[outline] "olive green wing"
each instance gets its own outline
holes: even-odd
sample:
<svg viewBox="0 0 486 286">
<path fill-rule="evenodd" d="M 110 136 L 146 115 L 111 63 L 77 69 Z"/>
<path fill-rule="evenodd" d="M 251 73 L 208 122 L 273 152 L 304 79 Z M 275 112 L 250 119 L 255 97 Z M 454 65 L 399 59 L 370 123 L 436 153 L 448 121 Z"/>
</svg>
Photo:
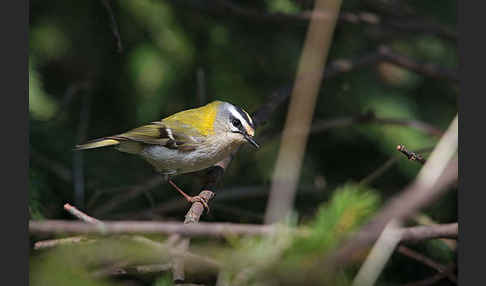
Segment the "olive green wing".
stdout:
<svg viewBox="0 0 486 286">
<path fill-rule="evenodd" d="M 170 149 L 176 149 L 182 151 L 191 151 L 197 148 L 198 144 L 204 140 L 204 136 L 200 134 L 197 130 L 177 121 L 168 123 L 158 121 L 142 126 L 112 137 L 110 138 L 121 140 L 129 140 L 151 145 L 160 145 Z"/>
</svg>

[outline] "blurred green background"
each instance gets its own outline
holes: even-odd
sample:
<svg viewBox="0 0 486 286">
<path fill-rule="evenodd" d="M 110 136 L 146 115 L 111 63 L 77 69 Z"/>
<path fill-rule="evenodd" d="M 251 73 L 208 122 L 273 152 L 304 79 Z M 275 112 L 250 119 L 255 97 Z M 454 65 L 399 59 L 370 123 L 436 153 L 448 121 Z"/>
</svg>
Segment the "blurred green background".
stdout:
<svg viewBox="0 0 486 286">
<path fill-rule="evenodd" d="M 173 203 L 182 200 L 168 184 L 159 184 L 157 175 L 147 163 L 135 156 L 108 149 L 73 152 L 73 146 L 86 140 L 119 133 L 177 112 L 218 99 L 239 105 L 251 113 L 267 100 L 274 91 L 293 82 L 307 28 L 307 20 L 266 19 L 265 13 L 298 13 L 312 8 L 313 0 L 297 0 L 233 1 L 229 3 L 261 15 L 255 18 L 232 9 L 224 10 L 224 1 L 160 1 L 138 0 L 110 1 L 123 49 L 118 51 L 110 14 L 101 1 L 30 1 L 29 56 L 30 184 L 29 209 L 32 219 L 71 219 L 61 206 L 68 201 L 99 219 L 182 220 L 189 205 L 183 204 L 174 207 Z M 444 131 L 457 112 L 458 85 L 452 80 L 428 77 L 382 61 L 323 80 L 315 110 L 314 122 L 354 117 L 372 111 L 377 117 L 424 121 Z M 414 128 L 387 124 L 354 124 L 310 134 L 296 201 L 296 213 L 300 222 L 312 219 L 321 203 L 328 201 L 334 189 L 348 182 L 359 182 L 397 154 L 396 145 L 403 144 L 411 150 L 433 147 L 438 138 Z M 379 24 L 338 22 L 327 62 L 355 59 L 374 53 L 381 44 L 416 61 L 436 64 L 453 71 L 458 67 L 457 38 L 426 31 L 413 31 L 394 28 L 392 22 L 412 23 L 421 18 L 454 31 L 457 22 L 456 1 L 414 1 L 343 0 L 341 12 L 357 13 L 365 10 L 380 18 Z M 277 154 L 287 106 L 286 102 L 274 114 L 268 124 L 257 130 L 257 138 L 261 138 L 262 148 L 256 152 L 249 146 L 242 148 L 229 167 L 217 192 L 221 199 L 215 200 L 205 221 L 219 221 L 261 223 Z M 370 184 L 384 201 L 408 184 L 421 166 L 403 157 Z M 457 221 L 456 192 L 450 192 L 423 212 L 436 221 L 442 223 Z M 422 277 L 421 266 L 404 268 L 399 256 L 396 269 L 392 267 L 384 275 L 392 281 Z M 197 194 L 201 185 L 196 176 L 183 175 L 174 179 L 188 193 Z"/>
</svg>

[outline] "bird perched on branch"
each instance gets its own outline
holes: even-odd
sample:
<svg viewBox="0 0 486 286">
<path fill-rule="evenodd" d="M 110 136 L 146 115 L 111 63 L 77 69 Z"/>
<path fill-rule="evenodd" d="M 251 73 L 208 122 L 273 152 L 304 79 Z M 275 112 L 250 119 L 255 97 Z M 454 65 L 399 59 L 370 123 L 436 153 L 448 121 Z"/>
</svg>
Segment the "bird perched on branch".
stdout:
<svg viewBox="0 0 486 286">
<path fill-rule="evenodd" d="M 249 114 L 242 109 L 229 103 L 220 101 L 214 101 L 204 106 L 179 112 L 161 120 L 153 122 L 117 135 L 91 140 L 84 144 L 77 145 L 74 150 L 81 150 L 112 146 L 119 151 L 138 155 L 147 161 L 178 191 L 183 195 L 186 200 L 192 203 L 198 201 L 208 208 L 207 202 L 202 198 L 198 196 L 191 197 L 181 190 L 170 178 L 176 175 L 198 171 L 208 168 L 230 155 L 237 147 L 246 142 L 258 149 L 259 146 L 254 139 L 254 124 Z"/>
</svg>

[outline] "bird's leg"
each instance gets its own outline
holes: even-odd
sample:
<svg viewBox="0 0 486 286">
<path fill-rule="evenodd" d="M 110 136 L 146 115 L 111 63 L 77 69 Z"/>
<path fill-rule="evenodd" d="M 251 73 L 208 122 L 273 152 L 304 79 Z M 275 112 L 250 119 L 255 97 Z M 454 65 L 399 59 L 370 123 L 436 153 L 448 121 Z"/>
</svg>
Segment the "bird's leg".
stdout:
<svg viewBox="0 0 486 286">
<path fill-rule="evenodd" d="M 208 212 L 209 212 L 209 207 L 208 203 L 205 199 L 198 195 L 199 196 L 190 196 L 183 191 L 170 179 L 168 179 L 168 182 L 190 203 L 199 202 L 203 205 Z"/>
</svg>

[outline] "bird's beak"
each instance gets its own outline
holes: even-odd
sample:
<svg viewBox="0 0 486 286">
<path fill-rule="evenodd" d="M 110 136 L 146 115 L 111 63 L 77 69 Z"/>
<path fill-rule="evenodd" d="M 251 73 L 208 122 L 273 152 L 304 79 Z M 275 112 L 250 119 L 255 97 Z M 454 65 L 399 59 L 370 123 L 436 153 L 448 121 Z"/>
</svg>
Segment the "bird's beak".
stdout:
<svg viewBox="0 0 486 286">
<path fill-rule="evenodd" d="M 261 148 L 260 147 L 258 143 L 250 136 L 248 134 L 244 134 L 245 139 L 254 147 L 257 149 Z"/>
</svg>

